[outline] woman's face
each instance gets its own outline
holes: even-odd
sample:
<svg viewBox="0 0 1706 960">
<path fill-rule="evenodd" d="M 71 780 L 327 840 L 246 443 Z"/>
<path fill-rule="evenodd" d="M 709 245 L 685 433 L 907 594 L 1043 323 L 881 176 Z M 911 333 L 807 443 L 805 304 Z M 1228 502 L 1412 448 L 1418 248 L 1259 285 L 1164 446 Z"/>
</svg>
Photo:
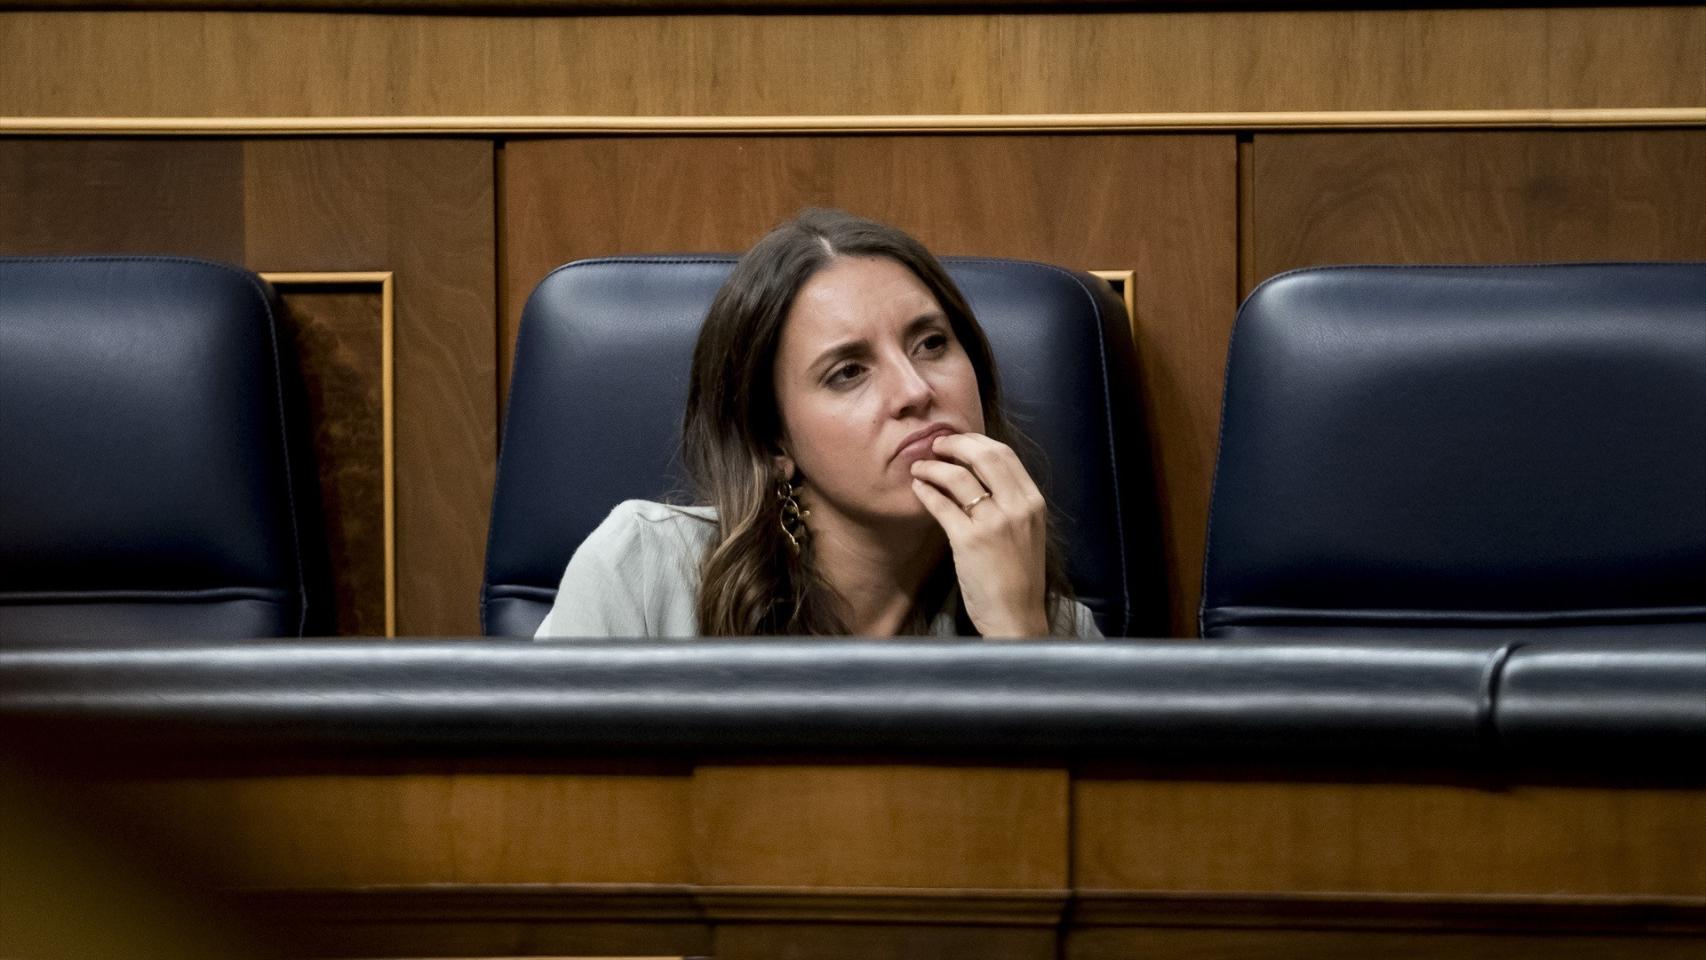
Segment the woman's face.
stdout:
<svg viewBox="0 0 1706 960">
<path fill-rule="evenodd" d="M 945 433 L 984 432 L 977 373 L 932 293 L 908 268 L 890 258 L 842 256 L 814 275 L 799 291 L 783 324 L 774 369 L 774 387 L 783 428 L 781 470 L 790 475 L 795 465 L 807 480 L 810 509 L 832 511 L 867 526 L 930 517 L 911 489 L 910 463 L 931 456 L 931 439 Z"/>
</svg>

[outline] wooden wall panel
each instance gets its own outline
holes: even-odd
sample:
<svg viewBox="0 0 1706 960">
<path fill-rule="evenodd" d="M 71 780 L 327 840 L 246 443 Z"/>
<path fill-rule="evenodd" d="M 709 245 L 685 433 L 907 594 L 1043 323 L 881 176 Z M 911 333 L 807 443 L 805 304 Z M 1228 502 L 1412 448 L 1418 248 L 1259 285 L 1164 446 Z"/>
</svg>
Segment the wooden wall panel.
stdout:
<svg viewBox="0 0 1706 960">
<path fill-rule="evenodd" d="M 1518 262 L 1536 260 L 1706 259 L 1706 130 L 1443 132 L 1260 135 L 1254 139 L 1252 281 L 1298 266 L 1334 263 Z"/>
<path fill-rule="evenodd" d="M 470 140 L 339 140 L 249 141 L 245 146 L 246 261 L 274 271 L 390 270 L 395 272 L 396 521 L 397 529 L 397 630 L 400 635 L 478 634 L 478 599 L 496 448 L 494 225 L 490 143 Z"/>
<path fill-rule="evenodd" d="M 385 517 L 384 432 L 382 297 L 378 288 L 320 285 L 286 285 L 280 290 L 301 370 L 319 478 L 326 544 L 334 573 L 336 635 L 381 637 L 387 634 Z"/>
<path fill-rule="evenodd" d="M 241 12 L 0 12 L 0 116 L 93 116 L 778 115 L 1169 112 L 1601 107 L 1698 107 L 1706 105 L 1706 72 L 1694 67 L 1706 39 L 1706 9 L 1695 7 L 1570 7 L 1552 8 L 860 15 L 472 17 Z"/>
<path fill-rule="evenodd" d="M 1153 432 L 1173 628 L 1180 635 L 1194 632 L 1209 484 L 1217 435 L 1221 373 L 1236 294 L 1235 146 L 1231 136 L 1021 136 L 601 138 L 514 141 L 502 149 L 504 381 L 522 303 L 549 269 L 578 258 L 622 253 L 743 250 L 776 223 L 811 204 L 838 206 L 903 227 L 940 254 L 980 254 L 1035 259 L 1081 269 L 1135 269 L 1141 392 Z"/>
<path fill-rule="evenodd" d="M 33 254 L 105 252 L 206 256 L 264 271 L 394 271 L 396 276 L 396 395 L 398 631 L 409 635 L 478 633 L 478 598 L 496 447 L 494 219 L 490 141 L 322 140 L 58 140 L 0 139 L 0 253 Z M 375 463 L 381 450 L 348 448 L 352 459 L 320 464 L 333 474 Z M 367 364 L 361 376 L 378 377 L 378 364 Z"/>
<path fill-rule="evenodd" d="M 60 140 L 0 139 L 0 253 L 29 255 L 115 254 L 170 254 L 240 262 L 244 247 L 242 146 L 234 141 Z"/>
</svg>

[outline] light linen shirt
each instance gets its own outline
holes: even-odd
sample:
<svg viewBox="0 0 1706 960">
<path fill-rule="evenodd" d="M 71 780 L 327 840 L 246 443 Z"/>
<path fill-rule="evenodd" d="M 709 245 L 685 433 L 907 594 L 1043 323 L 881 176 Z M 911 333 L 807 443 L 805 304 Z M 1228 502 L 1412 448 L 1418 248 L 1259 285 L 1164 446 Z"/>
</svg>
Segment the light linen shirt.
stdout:
<svg viewBox="0 0 1706 960">
<path fill-rule="evenodd" d="M 682 507 L 641 500 L 621 502 L 581 545 L 566 567 L 553 605 L 535 635 L 535 639 L 625 637 L 689 638 L 698 636 L 697 603 L 700 581 L 699 565 L 717 534 L 716 511 L 710 507 Z M 1074 603 L 1072 630 L 1056 632 L 1082 639 L 1102 637 L 1087 606 Z M 931 622 L 931 636 L 956 637 L 957 592 Z"/>
</svg>

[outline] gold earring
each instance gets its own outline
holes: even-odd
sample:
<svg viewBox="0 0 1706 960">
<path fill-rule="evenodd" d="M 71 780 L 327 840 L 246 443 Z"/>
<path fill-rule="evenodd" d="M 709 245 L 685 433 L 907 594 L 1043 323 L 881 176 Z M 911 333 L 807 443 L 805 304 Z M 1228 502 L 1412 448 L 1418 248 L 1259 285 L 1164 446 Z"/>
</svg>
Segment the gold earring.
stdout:
<svg viewBox="0 0 1706 960">
<path fill-rule="evenodd" d="M 777 489 L 777 497 L 780 503 L 780 528 L 788 539 L 795 553 L 799 554 L 809 536 L 809 530 L 804 521 L 810 514 L 809 509 L 802 508 L 797 500 L 796 488 L 789 479 L 784 479 L 779 482 Z"/>
</svg>

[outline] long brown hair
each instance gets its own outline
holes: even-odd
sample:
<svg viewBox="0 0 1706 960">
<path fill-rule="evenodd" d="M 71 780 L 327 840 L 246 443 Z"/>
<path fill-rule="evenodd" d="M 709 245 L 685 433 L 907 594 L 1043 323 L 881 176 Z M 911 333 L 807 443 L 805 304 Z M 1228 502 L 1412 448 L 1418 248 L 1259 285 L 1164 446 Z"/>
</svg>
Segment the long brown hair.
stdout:
<svg viewBox="0 0 1706 960">
<path fill-rule="evenodd" d="M 959 290 L 933 255 L 903 231 L 839 211 L 812 209 L 772 230 L 742 257 L 715 296 L 696 343 L 683 428 L 683 457 L 698 500 L 717 508 L 718 536 L 702 561 L 697 611 L 702 636 L 793 635 L 845 635 L 848 631 L 839 614 L 839 598 L 813 567 L 811 549 L 794 550 L 782 528 L 778 488 L 783 480 L 774 468 L 782 431 L 774 390 L 773 369 L 783 325 L 799 290 L 815 274 L 840 256 L 886 257 L 910 269 L 937 300 L 976 372 L 986 435 L 1013 447 L 1024 459 L 1034 455 L 1003 412 L 999 380 L 988 340 Z M 1070 629 L 1072 596 L 1051 522 L 1045 574 L 1050 621 L 1057 630 Z M 930 578 L 933 585 L 951 584 L 951 567 Z M 962 608 L 958 617 L 962 631 L 970 628 Z"/>
</svg>

